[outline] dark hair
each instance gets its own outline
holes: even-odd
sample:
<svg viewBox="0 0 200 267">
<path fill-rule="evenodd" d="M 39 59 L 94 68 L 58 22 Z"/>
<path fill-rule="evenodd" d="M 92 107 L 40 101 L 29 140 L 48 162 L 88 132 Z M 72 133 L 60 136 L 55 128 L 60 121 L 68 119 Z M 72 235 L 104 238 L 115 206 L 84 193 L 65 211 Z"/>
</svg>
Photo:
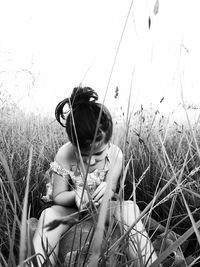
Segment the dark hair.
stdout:
<svg viewBox="0 0 200 267">
<path fill-rule="evenodd" d="M 98 99 L 98 94 L 94 90 L 89 87 L 77 87 L 74 88 L 70 98 L 67 98 L 61 101 L 57 106 L 55 110 L 55 116 L 58 122 L 65 128 L 68 135 L 69 139 L 73 145 L 77 146 L 77 142 L 81 149 L 88 149 L 93 141 L 99 117 L 101 111 L 101 115 L 99 123 L 96 137 L 95 142 L 103 140 L 106 144 L 111 138 L 113 129 L 113 124 L 111 115 L 107 108 L 102 104 L 96 102 Z M 63 108 L 67 103 L 70 109 L 66 117 Z M 65 120 L 65 124 L 62 123 L 61 119 Z"/>
</svg>

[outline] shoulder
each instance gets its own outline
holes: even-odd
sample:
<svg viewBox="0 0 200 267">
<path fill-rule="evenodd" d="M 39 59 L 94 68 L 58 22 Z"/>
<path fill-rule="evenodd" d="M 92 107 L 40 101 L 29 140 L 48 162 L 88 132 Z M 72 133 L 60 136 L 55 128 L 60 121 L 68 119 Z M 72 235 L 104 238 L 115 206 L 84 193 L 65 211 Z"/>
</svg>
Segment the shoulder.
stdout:
<svg viewBox="0 0 200 267">
<path fill-rule="evenodd" d="M 55 161 L 60 165 L 65 168 L 69 168 L 73 163 L 75 159 L 75 153 L 73 145 L 69 142 L 60 147 L 55 157 Z"/>
<path fill-rule="evenodd" d="M 114 164 L 122 162 L 123 158 L 123 154 L 121 149 L 116 145 L 112 143 L 110 144 L 109 155 L 112 163 L 113 161 L 114 163 Z"/>
</svg>

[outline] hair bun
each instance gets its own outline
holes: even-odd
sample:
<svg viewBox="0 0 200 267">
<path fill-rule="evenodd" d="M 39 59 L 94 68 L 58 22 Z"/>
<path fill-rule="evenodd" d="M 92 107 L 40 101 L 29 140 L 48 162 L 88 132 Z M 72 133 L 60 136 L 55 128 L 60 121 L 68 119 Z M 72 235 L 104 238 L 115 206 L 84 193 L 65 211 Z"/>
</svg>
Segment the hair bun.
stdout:
<svg viewBox="0 0 200 267">
<path fill-rule="evenodd" d="M 73 109 L 74 108 L 81 104 L 88 104 L 90 102 L 94 102 L 98 100 L 98 95 L 92 88 L 88 87 L 75 87 L 71 95 L 70 100 Z"/>
<path fill-rule="evenodd" d="M 61 121 L 64 120 L 65 122 L 69 111 L 67 113 L 64 109 L 64 108 L 67 103 L 69 107 L 71 106 L 73 110 L 81 104 L 85 104 L 94 103 L 97 99 L 98 101 L 98 95 L 94 90 L 89 87 L 75 87 L 73 90 L 73 91 L 70 98 L 67 98 L 63 100 L 56 106 L 55 113 L 56 120 L 64 127 L 65 127 L 65 124 Z"/>
</svg>

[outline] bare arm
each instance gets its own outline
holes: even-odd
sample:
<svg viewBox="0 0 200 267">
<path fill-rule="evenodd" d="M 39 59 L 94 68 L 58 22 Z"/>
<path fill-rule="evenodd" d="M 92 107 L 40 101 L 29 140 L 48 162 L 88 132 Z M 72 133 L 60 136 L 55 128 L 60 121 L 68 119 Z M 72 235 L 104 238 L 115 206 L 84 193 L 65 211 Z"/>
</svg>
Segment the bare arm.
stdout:
<svg viewBox="0 0 200 267">
<path fill-rule="evenodd" d="M 54 203 L 59 205 L 66 206 L 73 206 L 75 203 L 75 190 L 69 191 L 69 176 L 68 179 L 63 178 L 62 176 L 55 173 L 53 173 L 53 197 Z M 68 159 L 69 158 L 68 154 L 70 154 L 70 146 L 71 145 L 67 144 L 62 147 L 59 150 L 55 158 L 55 161 L 61 166 L 66 169 L 70 169 L 70 165 Z"/>
<path fill-rule="evenodd" d="M 75 190 L 69 191 L 68 187 L 68 182 L 63 180 L 63 177 L 59 176 L 61 175 L 53 174 L 54 175 L 53 180 L 54 178 L 53 189 L 53 197 L 54 203 L 59 205 L 66 206 L 73 206 L 75 203 Z"/>
</svg>

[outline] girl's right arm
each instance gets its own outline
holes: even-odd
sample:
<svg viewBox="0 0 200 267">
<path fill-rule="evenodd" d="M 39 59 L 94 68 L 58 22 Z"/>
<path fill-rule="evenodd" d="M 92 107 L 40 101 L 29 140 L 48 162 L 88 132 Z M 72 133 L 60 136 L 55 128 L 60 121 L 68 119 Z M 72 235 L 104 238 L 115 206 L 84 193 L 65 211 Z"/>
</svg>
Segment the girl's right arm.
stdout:
<svg viewBox="0 0 200 267">
<path fill-rule="evenodd" d="M 70 191 L 69 190 L 69 184 L 68 179 L 67 179 L 56 173 L 53 173 L 53 200 L 55 204 L 65 206 L 73 206 L 75 203 L 75 196 L 76 194 L 74 190 Z M 66 144 L 60 148 L 56 155 L 55 160 L 58 164 L 59 165 L 66 169 L 70 169 L 69 159 L 70 159 L 71 148 L 70 143 Z"/>
<path fill-rule="evenodd" d="M 66 179 L 64 180 L 62 176 L 59 175 L 54 173 L 53 176 L 53 200 L 55 204 L 65 206 L 73 206 L 75 203 L 75 190 L 69 191 L 68 186 Z"/>
</svg>

